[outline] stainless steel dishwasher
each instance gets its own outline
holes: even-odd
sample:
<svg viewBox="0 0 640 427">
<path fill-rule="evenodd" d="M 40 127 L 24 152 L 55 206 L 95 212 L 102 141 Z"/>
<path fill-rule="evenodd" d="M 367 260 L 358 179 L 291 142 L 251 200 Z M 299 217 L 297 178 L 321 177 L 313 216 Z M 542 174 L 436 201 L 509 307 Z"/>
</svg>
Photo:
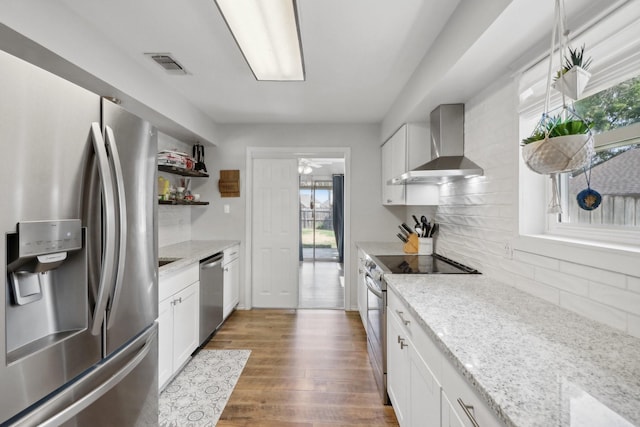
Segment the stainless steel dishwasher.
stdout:
<svg viewBox="0 0 640 427">
<path fill-rule="evenodd" d="M 204 344 L 213 333 L 221 324 L 223 320 L 223 271 L 222 267 L 223 257 L 223 252 L 219 252 L 212 256 L 200 261 L 200 308 L 199 339 L 200 345 Z"/>
</svg>

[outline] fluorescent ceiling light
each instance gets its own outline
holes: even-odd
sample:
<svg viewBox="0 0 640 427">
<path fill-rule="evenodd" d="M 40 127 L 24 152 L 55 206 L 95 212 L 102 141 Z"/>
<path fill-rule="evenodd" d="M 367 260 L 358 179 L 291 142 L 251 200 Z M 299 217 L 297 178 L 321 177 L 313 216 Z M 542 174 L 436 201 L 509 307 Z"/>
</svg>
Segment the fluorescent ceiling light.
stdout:
<svg viewBox="0 0 640 427">
<path fill-rule="evenodd" d="M 294 81 L 301 81 L 305 79 L 295 0 L 215 0 L 218 7 L 252 71 L 257 80 Z"/>
</svg>

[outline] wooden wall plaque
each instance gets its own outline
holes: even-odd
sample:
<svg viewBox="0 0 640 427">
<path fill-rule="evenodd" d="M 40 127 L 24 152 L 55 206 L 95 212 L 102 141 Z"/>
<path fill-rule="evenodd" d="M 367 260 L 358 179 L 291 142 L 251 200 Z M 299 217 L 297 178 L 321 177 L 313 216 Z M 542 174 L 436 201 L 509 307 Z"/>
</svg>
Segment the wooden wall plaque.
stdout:
<svg viewBox="0 0 640 427">
<path fill-rule="evenodd" d="M 221 197 L 240 197 L 240 187 L 239 183 L 240 175 L 240 170 L 220 170 L 220 178 L 218 182 L 219 192 L 220 190 Z"/>
</svg>

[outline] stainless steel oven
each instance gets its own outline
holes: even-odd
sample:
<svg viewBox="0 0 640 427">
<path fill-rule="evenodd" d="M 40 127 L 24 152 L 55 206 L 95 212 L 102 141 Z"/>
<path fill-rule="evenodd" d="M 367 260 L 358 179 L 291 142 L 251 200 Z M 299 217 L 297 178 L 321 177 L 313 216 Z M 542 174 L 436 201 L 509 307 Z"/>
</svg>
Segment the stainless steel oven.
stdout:
<svg viewBox="0 0 640 427">
<path fill-rule="evenodd" d="M 480 274 L 476 270 L 436 254 L 430 255 L 407 255 L 392 255 L 368 256 L 364 262 L 365 272 L 365 281 L 367 288 L 367 336 L 368 354 L 374 373 L 375 379 L 385 404 L 390 403 L 387 391 L 387 361 L 386 342 L 387 302 L 387 284 L 385 280 L 386 274 Z"/>
<path fill-rule="evenodd" d="M 374 376 L 382 397 L 384 403 L 389 405 L 389 399 L 386 389 L 386 308 L 387 306 L 386 285 L 382 271 L 370 258 L 365 263 L 365 281 L 367 289 L 367 343 L 370 362 L 374 371 Z"/>
</svg>

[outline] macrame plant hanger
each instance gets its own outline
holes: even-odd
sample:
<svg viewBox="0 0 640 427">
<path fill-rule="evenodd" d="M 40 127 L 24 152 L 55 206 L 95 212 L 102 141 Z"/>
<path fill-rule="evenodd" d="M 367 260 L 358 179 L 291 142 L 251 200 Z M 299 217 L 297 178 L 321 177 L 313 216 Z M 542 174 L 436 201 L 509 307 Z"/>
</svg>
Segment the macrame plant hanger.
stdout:
<svg viewBox="0 0 640 427">
<path fill-rule="evenodd" d="M 561 122 L 565 122 L 569 119 L 586 123 L 567 103 L 565 93 L 561 91 L 562 95 L 562 106 L 559 114 L 552 116 L 550 112 L 554 47 L 558 44 L 559 65 L 562 71 L 564 53 L 567 45 L 569 31 L 565 30 L 566 24 L 564 13 L 564 0 L 555 0 L 554 23 L 551 40 L 544 110 L 540 121 L 534 130 L 534 134 L 539 133 L 544 134 L 544 139 L 525 145 L 522 153 L 527 166 L 536 173 L 550 175 L 552 188 L 552 197 L 547 209 L 548 213 L 562 213 L 559 192 L 559 174 L 572 171 L 581 168 L 587 164 L 593 151 L 593 140 L 590 129 L 587 134 L 578 135 L 568 134 L 561 136 L 552 136 L 553 131 Z"/>
</svg>

